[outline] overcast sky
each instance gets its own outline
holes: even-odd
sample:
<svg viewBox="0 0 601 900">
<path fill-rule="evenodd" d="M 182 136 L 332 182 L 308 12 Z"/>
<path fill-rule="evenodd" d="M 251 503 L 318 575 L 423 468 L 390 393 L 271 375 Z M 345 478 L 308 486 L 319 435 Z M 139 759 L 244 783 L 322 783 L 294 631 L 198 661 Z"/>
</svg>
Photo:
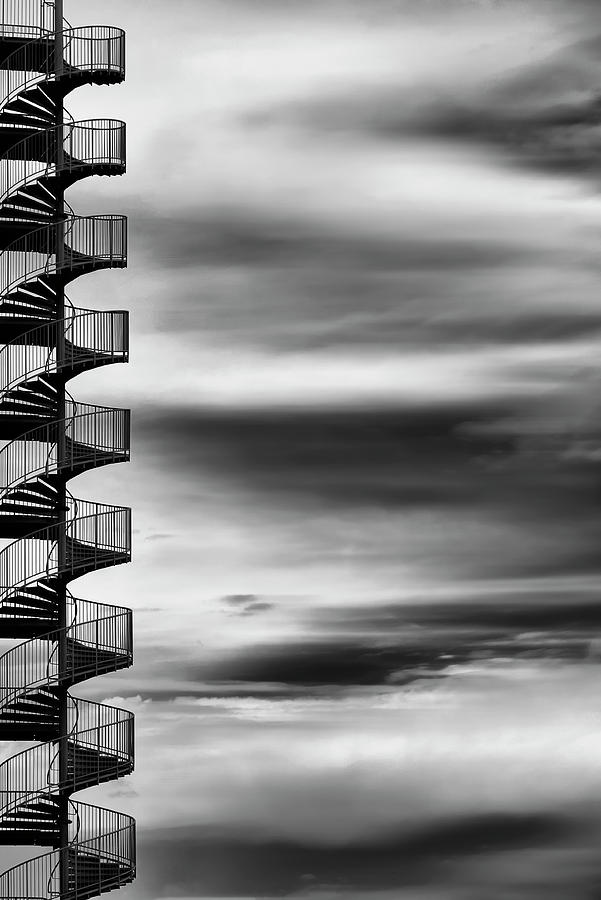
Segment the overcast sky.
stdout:
<svg viewBox="0 0 601 900">
<path fill-rule="evenodd" d="M 96 573 L 71 586 L 77 596 L 129 605 L 136 609 L 137 662 L 133 670 L 78 686 L 78 692 L 129 707 L 139 716 L 136 775 L 79 796 L 135 814 L 139 821 L 140 873 L 122 900 L 293 898 L 315 900 L 592 900 L 599 896 L 601 819 L 600 388 L 601 311 L 600 290 L 601 5 L 570 0 L 220 0 L 80 0 L 66 10 L 75 25 L 101 21 L 128 31 L 128 79 L 123 87 L 81 89 L 67 101 L 76 119 L 110 115 L 128 120 L 128 175 L 84 182 L 68 192 L 77 213 L 126 212 L 130 217 L 131 267 L 82 278 L 68 292 L 75 305 L 132 309 L 132 364 L 83 376 L 70 386 L 76 398 L 134 409 L 134 462 L 80 477 L 71 486 L 76 496 L 131 505 L 135 513 L 135 563 Z"/>
</svg>

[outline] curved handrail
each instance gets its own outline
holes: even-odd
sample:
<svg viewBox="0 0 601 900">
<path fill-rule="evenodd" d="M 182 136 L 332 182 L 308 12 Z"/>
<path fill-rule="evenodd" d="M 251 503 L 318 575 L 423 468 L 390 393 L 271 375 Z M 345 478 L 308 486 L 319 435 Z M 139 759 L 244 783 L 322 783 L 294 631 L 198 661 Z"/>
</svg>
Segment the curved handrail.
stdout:
<svg viewBox="0 0 601 900">
<path fill-rule="evenodd" d="M 21 382 L 34 376 L 74 368 L 75 364 L 101 362 L 105 365 L 108 356 L 111 362 L 127 362 L 129 355 L 129 313 L 121 310 L 109 311 L 74 308 L 66 318 L 43 323 L 2 346 L 0 350 L 0 396 Z M 64 351 L 61 358 L 57 358 L 56 339 L 61 326 L 65 336 Z"/>
<path fill-rule="evenodd" d="M 5 652 L 0 658 L 0 706 L 18 691 L 31 689 L 44 684 L 59 684 L 63 682 L 71 682 L 85 671 L 89 671 L 90 665 L 78 664 L 74 657 L 66 671 L 60 671 L 58 660 L 53 660 L 54 652 L 50 650 L 50 644 L 57 644 L 62 636 L 97 653 L 111 653 L 120 659 L 127 658 L 130 662 L 133 657 L 132 642 L 132 610 L 123 607 L 94 604 L 97 608 L 93 618 L 75 622 L 62 629 L 56 629 L 41 636 L 19 644 Z M 100 606 L 105 606 L 105 615 L 100 614 Z"/>
<path fill-rule="evenodd" d="M 69 414 L 62 420 L 40 425 L 0 449 L 0 501 L 18 485 L 25 484 L 43 475 L 47 476 L 75 468 L 94 467 L 99 464 L 123 462 L 129 460 L 130 440 L 130 409 L 102 407 L 78 403 L 78 412 L 74 415 Z M 64 449 L 65 456 L 60 459 L 57 438 L 57 427 L 67 423 L 66 436 L 69 442 Z M 87 449 L 87 455 L 83 455 L 82 447 Z"/>
<path fill-rule="evenodd" d="M 61 779 L 54 762 L 56 749 L 54 741 L 47 741 L 26 749 L 4 761 L 0 765 L 0 819 L 15 808 L 24 805 L 39 795 L 52 796 L 52 789 L 76 791 L 84 785 L 89 786 L 90 776 L 94 774 L 93 770 L 80 777 L 74 771 L 71 777 Z M 78 708 L 77 715 L 85 715 L 85 727 L 77 726 L 69 730 L 68 741 L 72 746 L 85 750 L 95 750 L 105 756 L 114 757 L 116 768 L 129 767 L 132 772 L 135 759 L 133 732 L 135 715 L 131 712 L 111 705 L 70 698 Z"/>
<path fill-rule="evenodd" d="M 43 579 L 61 576 L 70 580 L 77 577 L 77 571 L 94 564 L 98 567 L 110 564 L 117 565 L 130 559 L 131 551 L 131 512 L 129 508 L 87 502 L 83 504 L 85 509 L 95 508 L 95 512 L 89 512 L 70 521 L 68 539 L 74 544 L 88 551 L 90 555 L 77 558 L 73 556 L 59 567 L 57 547 L 57 526 L 49 526 L 11 543 L 0 552 L 0 603 L 14 590 Z"/>
<path fill-rule="evenodd" d="M 92 76 L 102 74 L 112 76 L 116 82 L 125 78 L 125 34 L 122 29 L 111 26 L 91 25 L 75 28 L 68 28 L 63 31 L 63 73 L 55 72 L 54 45 L 54 34 L 43 35 L 26 43 L 7 57 L 0 72 L 0 113 L 16 95 L 40 82 L 55 82 L 61 79 L 66 80 L 75 74 Z"/>
<path fill-rule="evenodd" d="M 40 276 L 72 271 L 85 266 L 106 264 L 117 267 L 126 265 L 127 256 L 127 216 L 107 215 L 69 217 L 64 221 L 42 226 L 16 239 L 0 255 L 0 300 L 4 299 L 11 290 Z M 62 260 L 58 252 L 61 247 L 64 251 Z"/>
<path fill-rule="evenodd" d="M 78 814 L 78 830 L 83 832 L 102 829 L 103 833 L 79 840 L 71 845 L 75 867 L 78 854 L 97 858 L 99 865 L 99 893 L 119 884 L 127 883 L 134 877 L 136 866 L 135 839 L 135 820 L 130 816 L 103 808 L 71 801 Z M 55 850 L 13 867 L 0 875 L 0 897 L 12 900 L 46 900 L 50 897 L 59 896 L 60 891 L 57 871 L 62 857 L 62 850 Z M 101 866 L 103 859 L 120 867 L 124 871 L 101 880 Z M 108 823 L 116 825 L 113 829 Z"/>
<path fill-rule="evenodd" d="M 29 135 L 11 147 L 9 153 L 0 159 L 0 205 L 4 204 L 15 191 L 49 174 L 75 173 L 98 166 L 111 166 L 120 171 L 125 172 L 126 158 L 125 123 L 119 120 L 105 119 L 88 119 L 44 129 Z M 59 146 L 62 141 L 63 161 L 57 161 Z"/>
</svg>

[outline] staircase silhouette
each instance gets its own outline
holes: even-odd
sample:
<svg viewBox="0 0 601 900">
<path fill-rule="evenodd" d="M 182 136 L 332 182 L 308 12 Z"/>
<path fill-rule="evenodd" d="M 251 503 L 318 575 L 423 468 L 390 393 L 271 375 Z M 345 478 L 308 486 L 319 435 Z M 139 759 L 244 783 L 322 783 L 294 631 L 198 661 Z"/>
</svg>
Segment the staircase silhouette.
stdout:
<svg viewBox="0 0 601 900">
<path fill-rule="evenodd" d="M 74 121 L 63 108 L 66 95 L 81 85 L 118 83 L 124 79 L 124 33 L 110 26 L 74 27 L 58 20 L 63 0 L 13 0 L 11 20 L 0 23 L 0 441 L 6 442 L 0 450 L 0 538 L 7 543 L 0 552 L 0 638 L 16 642 L 0 659 L 0 741 L 22 741 L 32 745 L 0 763 L 0 845 L 33 845 L 48 851 L 0 874 L 0 900 L 85 900 L 128 884 L 136 877 L 135 824 L 131 816 L 74 800 L 73 793 L 131 774 L 134 766 L 134 717 L 129 711 L 72 696 L 72 688 L 85 680 L 127 668 L 133 661 L 132 613 L 128 609 L 74 597 L 68 585 L 89 572 L 128 562 L 131 557 L 130 509 L 75 498 L 66 487 L 70 479 L 92 469 L 130 459 L 130 410 L 80 403 L 67 392 L 66 383 L 84 372 L 129 360 L 128 313 L 74 308 L 65 295 L 65 286 L 85 273 L 127 265 L 126 218 L 117 215 L 77 216 L 65 201 L 64 192 L 79 180 L 93 175 L 116 176 L 125 172 L 125 125 L 109 118 Z"/>
</svg>

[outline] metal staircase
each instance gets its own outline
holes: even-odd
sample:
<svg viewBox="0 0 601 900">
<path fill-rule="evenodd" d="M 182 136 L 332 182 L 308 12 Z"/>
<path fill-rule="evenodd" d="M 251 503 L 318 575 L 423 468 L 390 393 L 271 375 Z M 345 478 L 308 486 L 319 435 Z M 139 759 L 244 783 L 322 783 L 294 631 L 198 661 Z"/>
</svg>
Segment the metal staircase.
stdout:
<svg viewBox="0 0 601 900">
<path fill-rule="evenodd" d="M 82 84 L 116 84 L 124 79 L 124 34 L 120 29 L 102 26 L 72 28 L 63 17 L 62 0 L 0 0 L 0 442 L 0 538 L 6 544 L 0 552 L 0 638 L 16 642 L 0 659 L 0 741 L 23 741 L 33 745 L 0 764 L 0 845 L 24 844 L 49 848 L 45 853 L 0 874 L 0 900 L 86 900 L 131 882 L 135 876 L 135 823 L 130 816 L 73 800 L 73 793 L 132 773 L 134 762 L 133 715 L 125 710 L 72 696 L 72 687 L 85 680 L 132 665 L 132 615 L 129 609 L 75 598 L 69 589 L 70 582 L 90 572 L 131 560 L 130 509 L 77 499 L 66 487 L 71 478 L 98 467 L 130 459 L 130 410 L 80 403 L 67 392 L 67 382 L 85 371 L 128 360 L 128 313 L 74 308 L 65 295 L 66 284 L 85 273 L 127 265 L 127 230 L 124 216 L 76 216 L 64 199 L 67 188 L 90 175 L 116 175 L 125 172 L 125 125 L 109 118 L 74 122 L 62 106 L 67 95 Z"/>
</svg>

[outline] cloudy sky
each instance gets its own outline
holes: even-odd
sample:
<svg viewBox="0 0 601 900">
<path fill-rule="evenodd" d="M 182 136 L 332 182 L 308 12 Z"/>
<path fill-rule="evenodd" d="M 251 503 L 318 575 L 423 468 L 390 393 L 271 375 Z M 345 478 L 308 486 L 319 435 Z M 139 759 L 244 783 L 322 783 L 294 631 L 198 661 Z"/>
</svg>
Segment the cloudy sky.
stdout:
<svg viewBox="0 0 601 900">
<path fill-rule="evenodd" d="M 136 668 L 82 685 L 79 693 L 127 706 L 138 714 L 137 772 L 128 779 L 79 796 L 135 814 L 139 823 L 139 880 L 120 894 L 124 900 L 291 898 L 317 900 L 596 900 L 600 891 L 601 785 L 600 426 L 601 4 L 579 0 L 183 0 L 78 0 L 66 12 L 76 26 L 101 20 L 128 30 L 128 80 L 121 88 L 83 88 L 67 102 L 76 119 L 108 115 L 128 120 L 129 174 L 72 187 L 68 199 L 79 213 L 126 212 L 131 216 L 131 267 L 84 278 L 69 291 L 75 305 L 132 310 L 132 364 L 80 377 L 71 387 L 80 399 L 133 407 L 135 462 L 79 477 L 72 485 L 76 495 L 135 508 L 135 562 L 130 566 L 93 574 L 72 586 L 77 595 L 136 608 Z"/>
</svg>

